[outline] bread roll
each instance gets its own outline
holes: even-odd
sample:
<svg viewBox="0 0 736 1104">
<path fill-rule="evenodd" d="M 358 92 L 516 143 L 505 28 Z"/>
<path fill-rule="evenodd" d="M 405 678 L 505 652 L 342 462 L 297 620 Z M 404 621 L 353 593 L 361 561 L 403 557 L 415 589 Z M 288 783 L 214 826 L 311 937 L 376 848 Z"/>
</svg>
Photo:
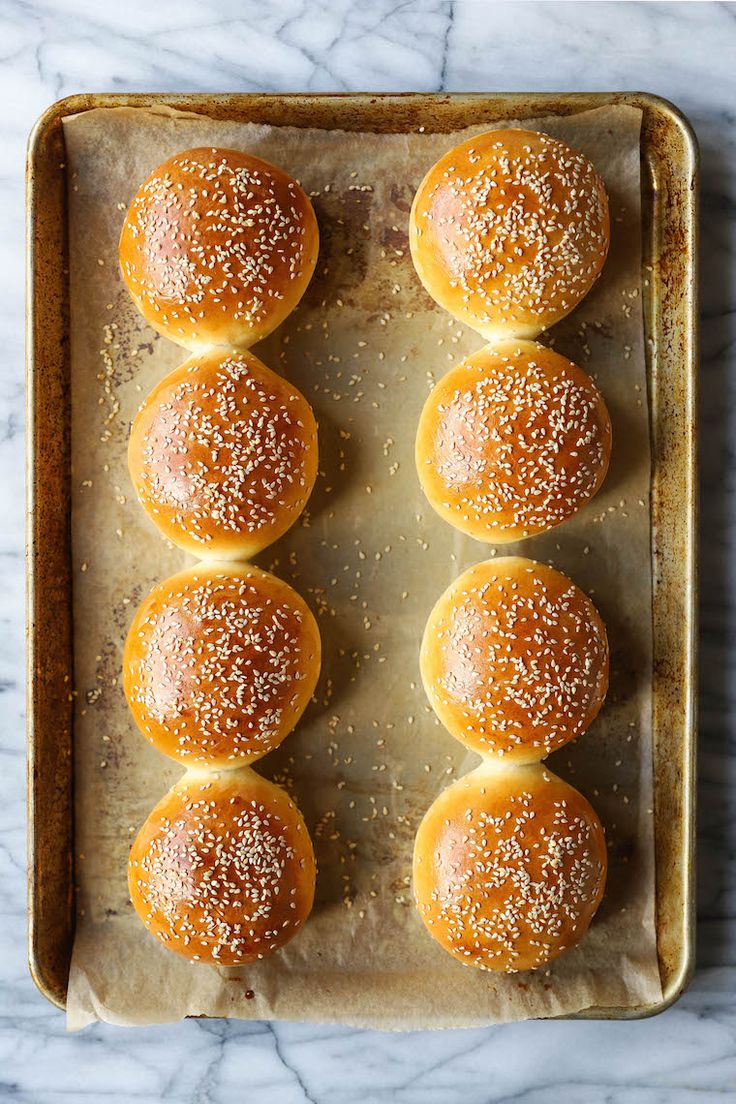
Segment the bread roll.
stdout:
<svg viewBox="0 0 736 1104">
<path fill-rule="evenodd" d="M 317 471 L 317 428 L 311 408 L 300 392 L 246 351 L 212 351 L 192 357 L 162 380 L 146 398 L 133 424 L 128 453 L 130 475 L 141 504 L 162 533 L 180 547 L 201 558 L 248 559 L 282 535 L 302 512 L 313 487 Z"/>
<path fill-rule="evenodd" d="M 564 357 L 534 342 L 507 340 L 478 351 L 443 377 L 428 397 L 421 416 L 416 442 L 416 463 L 421 485 L 431 505 L 446 521 L 478 540 L 496 543 L 514 541 L 540 533 L 567 520 L 598 491 L 606 475 L 611 451 L 611 423 L 604 401 L 589 376 Z"/>
<path fill-rule="evenodd" d="M 287 583 L 249 564 L 210 563 L 191 567 L 156 585 L 135 614 L 126 642 L 123 659 L 123 684 L 128 703 L 140 730 L 161 752 L 189 766 L 226 767 L 253 761 L 278 746 L 298 721 L 312 695 L 320 670 L 320 638 L 316 622 L 303 599 Z"/>
<path fill-rule="evenodd" d="M 155 807 L 143 825 L 131 849 L 128 870 L 130 896 L 135 909 L 145 926 L 167 948 L 190 960 L 232 967 L 259 959 L 283 946 L 301 929 L 313 906 L 316 870 L 312 844 L 300 812 L 284 791 L 246 768 L 222 773 L 186 773 Z"/>
<path fill-rule="evenodd" d="M 247 347 L 266 336 L 282 322 L 299 302 L 313 274 L 318 252 L 318 227 L 311 203 L 298 183 L 277 167 L 241 151 L 199 147 L 179 153 L 158 167 L 138 190 L 127 213 L 120 240 L 120 264 L 125 284 L 146 321 L 163 335 L 193 351 L 211 345 Z"/>
<path fill-rule="evenodd" d="M 413 870 L 414 895 L 419 912 L 432 938 L 464 964 L 488 970 L 514 972 L 541 967 L 581 940 L 603 897 L 607 865 L 605 837 L 599 819 L 582 794 L 539 765 L 512 769 L 490 766 L 488 762 L 441 792 L 424 817 L 416 837 Z"/>
<path fill-rule="evenodd" d="M 589 291 L 601 272 L 609 246 L 609 208 L 603 182 L 586 157 L 547 135 L 524 129 L 494 130 L 471 138 L 450 151 L 428 171 L 416 194 L 410 217 L 410 246 L 415 268 L 426 290 L 442 307 L 489 339 L 505 336 L 532 338 L 569 313 Z"/>
<path fill-rule="evenodd" d="M 549 566 L 522 558 L 510 557 L 482 562 L 468 569 L 445 591 L 430 614 L 421 644 L 420 667 L 426 693 L 439 719 L 452 735 L 477 753 L 524 763 L 541 759 L 583 732 L 595 718 L 604 700 L 608 685 L 609 653 L 605 628 L 591 600 L 565 576 Z"/>
</svg>

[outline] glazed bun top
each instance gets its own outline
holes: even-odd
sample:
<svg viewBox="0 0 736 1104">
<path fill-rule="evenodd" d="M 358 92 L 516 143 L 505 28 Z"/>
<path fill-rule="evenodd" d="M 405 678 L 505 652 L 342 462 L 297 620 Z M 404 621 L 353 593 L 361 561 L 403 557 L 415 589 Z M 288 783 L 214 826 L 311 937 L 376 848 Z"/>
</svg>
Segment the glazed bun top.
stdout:
<svg viewBox="0 0 736 1104">
<path fill-rule="evenodd" d="M 514 972 L 541 967 L 581 940 L 604 894 L 607 865 L 606 843 L 601 823 L 584 796 L 540 765 L 505 770 L 485 764 L 444 790 L 427 812 L 416 836 L 413 875 L 416 904 L 428 931 L 441 946 L 465 964 L 487 970 Z"/>
<path fill-rule="evenodd" d="M 421 646 L 420 665 L 424 686 L 434 711 L 452 736 L 480 754 L 522 763 L 539 760 L 585 731 L 599 712 L 608 688 L 609 654 L 605 627 L 592 601 L 563 574 L 546 565 L 516 556 L 485 561 L 466 570 L 442 595 L 429 616 Z"/>
<path fill-rule="evenodd" d="M 598 492 L 607 472 L 611 450 L 611 423 L 605 403 L 589 376 L 563 356 L 531 341 L 507 340 L 475 353 L 440 379 L 425 403 L 416 438 L 416 462 L 420 481 L 431 506 L 448 522 L 477 540 L 496 543 L 515 541 L 540 533 L 567 520 Z"/>
<path fill-rule="evenodd" d="M 415 195 L 410 221 L 410 246 L 415 268 L 426 290 L 442 307 L 490 340 L 501 336 L 534 337 L 570 312 L 585 296 L 598 278 L 610 244 L 607 194 L 598 173 L 586 157 L 546 134 L 511 128 L 480 134 L 452 149 L 430 169 Z"/>
<path fill-rule="evenodd" d="M 284 791 L 247 769 L 205 774 L 186 773 L 150 813 L 132 846 L 128 868 L 129 891 L 134 907 L 147 928 L 167 948 L 193 961 L 234 967 L 261 958 L 283 946 L 300 930 L 312 907 L 315 885 L 315 860 L 309 835 L 298 809 Z"/>
<path fill-rule="evenodd" d="M 230 149 L 200 148 L 181 152 L 159 166 L 140 187 L 129 208 L 120 238 L 120 263 L 125 284 L 146 321 L 167 338 L 195 351 L 211 345 L 248 347 L 274 330 L 297 305 L 313 274 L 318 252 L 318 227 L 311 203 L 299 184 L 279 168 L 246 153 Z"/>
<path fill-rule="evenodd" d="M 130 709 L 142 733 L 163 753 L 191 767 L 226 767 L 251 762 L 276 747 L 294 727 L 312 696 L 320 670 L 320 638 L 315 620 L 303 599 L 287 583 L 249 564 L 202 563 L 182 571 L 154 587 L 135 614 L 127 637 L 123 659 L 123 685 Z"/>
<path fill-rule="evenodd" d="M 140 503 L 163 534 L 181 548 L 201 558 L 248 559 L 285 533 L 302 511 L 312 490 L 317 472 L 317 428 L 311 408 L 299 391 L 245 350 L 214 350 L 191 358 L 164 378 L 146 398 L 133 424 L 128 451 L 129 469 Z"/>
</svg>

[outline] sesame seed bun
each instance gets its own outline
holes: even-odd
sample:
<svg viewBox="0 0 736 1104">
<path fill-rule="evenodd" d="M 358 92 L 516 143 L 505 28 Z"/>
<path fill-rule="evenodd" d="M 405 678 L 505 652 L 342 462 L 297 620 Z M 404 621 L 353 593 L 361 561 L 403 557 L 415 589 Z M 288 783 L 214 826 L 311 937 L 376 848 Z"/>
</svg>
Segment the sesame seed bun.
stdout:
<svg viewBox="0 0 736 1104">
<path fill-rule="evenodd" d="M 132 847 L 128 867 L 129 892 L 135 910 L 149 931 L 167 948 L 193 961 L 231 967 L 262 958 L 281 947 L 297 934 L 312 910 L 316 868 L 311 840 L 299 810 L 284 791 L 247 769 L 203 774 L 188 773 L 164 796 L 145 821 Z"/>
<path fill-rule="evenodd" d="M 300 515 L 312 490 L 317 472 L 317 427 L 310 405 L 299 391 L 245 350 L 214 351 L 194 356 L 164 378 L 146 398 L 133 424 L 128 451 L 129 470 L 139 501 L 163 535 L 188 552 L 201 558 L 248 559 L 281 536 Z"/>
<path fill-rule="evenodd" d="M 603 897 L 607 866 L 606 843 L 601 823 L 584 796 L 540 765 L 506 769 L 485 764 L 444 790 L 429 809 L 418 830 L 414 849 L 413 883 L 417 909 L 432 938 L 462 963 L 486 970 L 509 972 L 531 970 L 546 964 L 582 939 Z"/>
<path fill-rule="evenodd" d="M 591 600 L 563 574 L 543 564 L 516 556 L 482 562 L 466 570 L 442 595 L 429 616 L 421 645 L 420 664 L 425 691 L 438 718 L 453 736 L 477 753 L 521 763 L 539 760 L 585 731 L 596 717 L 608 688 L 609 654 L 605 627 Z"/>
<path fill-rule="evenodd" d="M 298 183 L 280 169 L 246 153 L 230 149 L 200 148 L 181 152 L 159 166 L 138 190 L 126 215 L 118 249 L 123 280 L 145 320 L 163 335 L 193 351 L 211 345 L 248 347 L 274 330 L 297 305 L 312 277 L 318 253 L 318 227 L 310 201 Z"/>
<path fill-rule="evenodd" d="M 279 745 L 296 724 L 313 694 L 320 668 L 320 635 L 314 618 L 303 599 L 287 583 L 249 564 L 197 564 L 156 585 L 136 612 L 126 640 L 123 659 L 123 684 L 127 700 L 138 727 L 159 751 L 189 766 L 227 767 L 254 761 Z"/>
<path fill-rule="evenodd" d="M 570 312 L 587 294 L 600 274 L 609 247 L 609 214 L 605 186 L 591 163 L 581 154 L 545 134 L 520 129 L 495 130 L 474 137 L 452 149 L 430 169 L 416 193 L 410 217 L 410 247 L 417 274 L 428 293 L 447 311 L 490 339 L 499 336 L 534 337 Z"/>
<path fill-rule="evenodd" d="M 611 450 L 611 423 L 605 403 L 589 376 L 564 357 L 534 342 L 512 339 L 481 350 L 447 373 L 431 392 L 422 411 L 416 441 L 416 465 L 421 485 L 432 507 L 446 521 L 478 540 L 496 543 L 515 541 L 548 530 L 571 517 L 598 492 L 607 472 Z"/>
</svg>

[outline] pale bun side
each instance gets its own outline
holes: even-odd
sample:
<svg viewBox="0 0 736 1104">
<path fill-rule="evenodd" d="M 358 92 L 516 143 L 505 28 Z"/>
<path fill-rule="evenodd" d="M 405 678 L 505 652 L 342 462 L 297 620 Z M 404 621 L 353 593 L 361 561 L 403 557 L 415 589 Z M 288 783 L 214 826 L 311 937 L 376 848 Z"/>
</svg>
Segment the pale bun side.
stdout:
<svg viewBox="0 0 736 1104">
<path fill-rule="evenodd" d="M 228 767 L 251 762 L 279 745 L 296 724 L 312 696 L 320 670 L 320 637 L 315 619 L 302 597 L 283 581 L 251 564 L 201 563 L 184 570 L 155 586 L 136 612 L 127 637 L 123 659 L 123 684 L 129 707 L 140 730 L 158 750 L 188 766 Z"/>
<path fill-rule="evenodd" d="M 144 401 L 133 423 L 128 450 L 129 470 L 140 504 L 163 535 L 197 558 L 248 559 L 283 535 L 302 513 L 314 485 L 318 464 L 317 426 L 309 403 L 293 385 L 269 369 L 248 350 L 213 350 L 192 357 L 158 383 Z"/>
<path fill-rule="evenodd" d="M 503 129 L 480 134 L 451 149 L 429 171 L 417 190 L 410 216 L 410 248 L 417 274 L 428 293 L 447 311 L 491 340 L 505 335 L 531 339 L 569 313 L 590 290 L 601 272 L 609 247 L 609 211 L 604 183 L 588 159 L 558 140 L 542 133 L 519 129 Z"/>
<path fill-rule="evenodd" d="M 420 667 L 424 686 L 433 710 L 452 735 L 477 753 L 522 763 L 540 760 L 588 729 L 604 701 L 608 686 L 609 652 L 605 627 L 592 601 L 566 576 L 547 565 L 519 557 L 505 557 L 481 562 L 468 569 L 444 592 L 429 615 L 421 646 Z"/>
<path fill-rule="evenodd" d="M 299 932 L 311 910 L 314 896 L 316 869 L 312 844 L 300 811 L 283 790 L 246 768 L 218 773 L 187 772 L 154 808 L 142 826 L 130 851 L 128 881 L 132 904 L 147 929 L 168 949 L 192 961 L 224 966 L 237 966 L 262 958 L 283 946 Z"/>
<path fill-rule="evenodd" d="M 486 970 L 509 972 L 531 970 L 543 966 L 582 939 L 604 894 L 607 865 L 606 842 L 601 822 L 584 796 L 542 766 L 500 767 L 486 763 L 441 792 L 422 820 L 415 841 L 413 875 L 415 901 L 422 920 L 437 943 L 464 964 Z"/>
<path fill-rule="evenodd" d="M 294 309 L 310 282 L 318 258 L 319 238 L 317 223 L 310 200 L 297 182 L 280 168 L 242 151 L 209 147 L 184 150 L 160 165 L 139 188 L 127 212 L 119 243 L 120 267 L 125 284 L 144 319 L 161 334 L 195 352 L 211 345 L 248 347 L 271 333 Z"/>
</svg>

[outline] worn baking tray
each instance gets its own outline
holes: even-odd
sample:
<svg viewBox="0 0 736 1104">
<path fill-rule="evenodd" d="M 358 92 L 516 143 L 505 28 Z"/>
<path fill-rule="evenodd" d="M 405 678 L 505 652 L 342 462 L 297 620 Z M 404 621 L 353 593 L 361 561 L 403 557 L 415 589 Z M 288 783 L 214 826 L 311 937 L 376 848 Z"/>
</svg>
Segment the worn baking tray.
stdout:
<svg viewBox="0 0 736 1104">
<path fill-rule="evenodd" d="M 51 106 L 37 122 L 29 141 L 27 171 L 27 553 L 29 893 L 29 964 L 40 992 L 61 1008 L 65 1003 L 74 928 L 73 892 L 72 625 L 69 318 L 68 314 L 66 180 L 62 117 L 99 107 L 168 105 L 218 118 L 273 124 L 390 132 L 415 130 L 452 131 L 479 122 L 579 112 L 608 104 L 629 104 L 643 109 L 642 150 L 643 252 L 647 278 L 644 304 L 652 443 L 652 525 L 654 653 L 653 692 L 657 939 L 663 998 L 656 1004 L 634 1008 L 588 1009 L 584 1017 L 631 1018 L 660 1012 L 679 997 L 693 970 L 696 639 L 696 557 L 697 143 L 687 120 L 668 102 L 645 93 L 443 95 L 86 94 L 69 97 Z"/>
</svg>

